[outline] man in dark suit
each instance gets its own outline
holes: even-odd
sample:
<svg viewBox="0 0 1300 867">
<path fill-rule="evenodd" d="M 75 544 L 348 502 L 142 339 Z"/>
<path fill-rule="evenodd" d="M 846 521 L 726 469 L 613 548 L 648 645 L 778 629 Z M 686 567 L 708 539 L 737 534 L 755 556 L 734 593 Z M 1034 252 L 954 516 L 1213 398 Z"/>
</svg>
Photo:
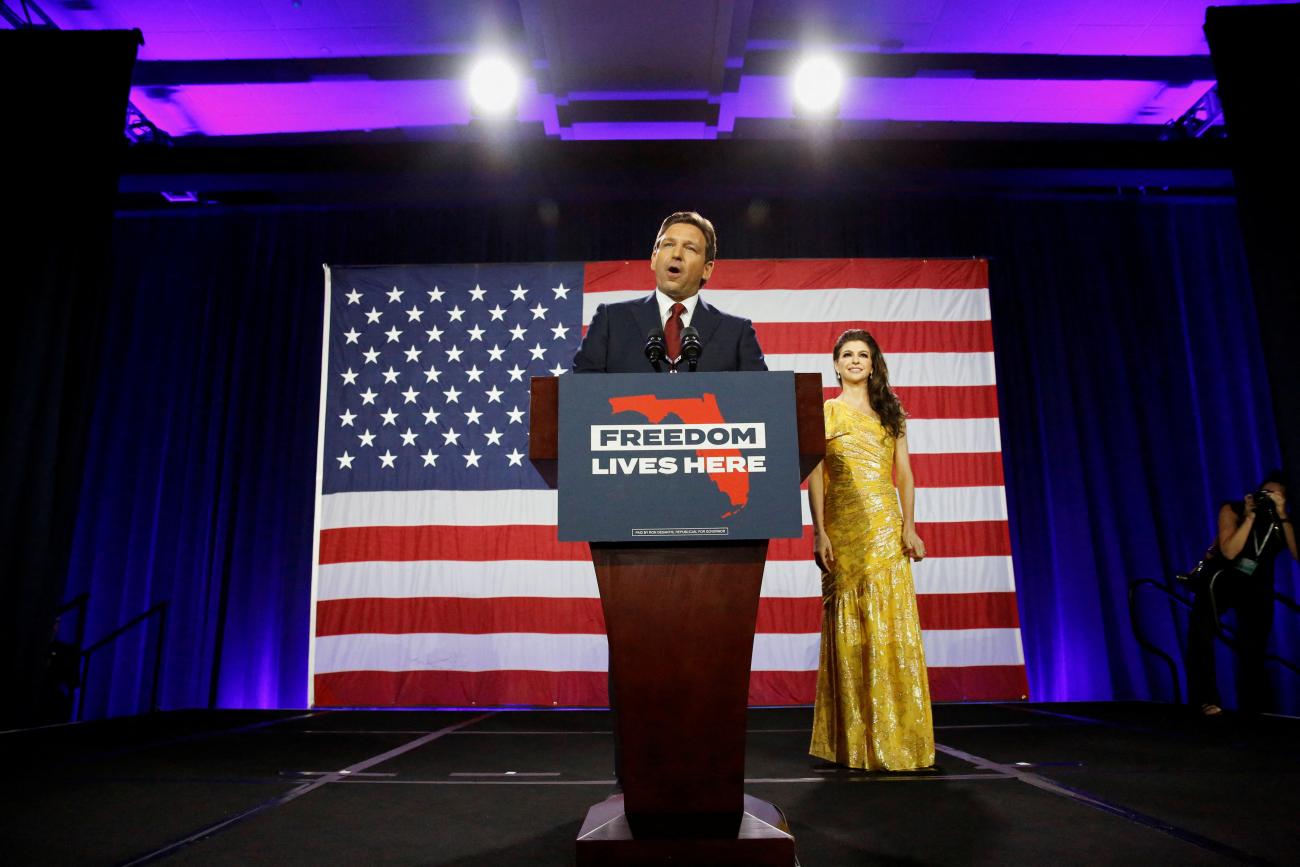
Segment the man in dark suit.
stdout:
<svg viewBox="0 0 1300 867">
<path fill-rule="evenodd" d="M 768 370 L 751 321 L 722 312 L 701 299 L 698 293 L 713 271 L 716 255 L 716 234 L 711 222 L 695 212 L 677 212 L 665 219 L 655 240 L 650 261 L 657 285 L 655 292 L 643 298 L 598 306 L 572 365 L 573 372 L 635 373 L 655 371 L 643 351 L 650 332 L 662 328 L 669 364 L 680 358 L 680 334 L 685 327 L 695 327 L 702 347 L 697 367 L 699 371 Z"/>
</svg>

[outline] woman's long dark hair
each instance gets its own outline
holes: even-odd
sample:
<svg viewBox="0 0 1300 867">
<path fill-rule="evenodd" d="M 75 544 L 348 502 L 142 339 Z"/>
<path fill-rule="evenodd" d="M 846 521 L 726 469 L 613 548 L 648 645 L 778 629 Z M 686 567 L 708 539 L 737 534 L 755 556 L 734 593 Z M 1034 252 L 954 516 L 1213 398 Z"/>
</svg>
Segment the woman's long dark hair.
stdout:
<svg viewBox="0 0 1300 867">
<path fill-rule="evenodd" d="M 850 329 L 842 333 L 837 339 L 831 357 L 837 361 L 841 350 L 846 343 L 852 341 L 861 341 L 868 345 L 871 355 L 872 371 L 867 384 L 869 403 L 878 416 L 887 433 L 896 439 L 904 434 L 907 415 L 889 383 L 888 369 L 882 353 L 875 339 L 868 331 L 861 329 Z"/>
</svg>

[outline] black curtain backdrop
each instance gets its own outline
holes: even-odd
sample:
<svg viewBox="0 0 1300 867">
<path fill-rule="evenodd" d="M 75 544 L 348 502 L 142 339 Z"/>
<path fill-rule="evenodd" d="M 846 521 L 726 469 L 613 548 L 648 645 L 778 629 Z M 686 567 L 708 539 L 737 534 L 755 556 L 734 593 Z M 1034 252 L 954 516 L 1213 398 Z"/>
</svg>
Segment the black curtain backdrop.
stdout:
<svg viewBox="0 0 1300 867">
<path fill-rule="evenodd" d="M 6 475 L 0 492 L 0 607 L 3 611 L 3 670 L 7 687 L 0 724 L 32 724 L 60 716 L 47 658 L 55 612 L 63 592 L 99 355 L 100 317 L 107 293 L 110 239 L 129 83 L 139 41 L 138 31 L 69 32 L 4 30 L 0 32 L 0 80 L 5 84 L 5 109 L 9 118 L 4 151 L 5 255 L 5 336 L 0 342 L 0 397 L 6 422 L 0 426 L 0 454 Z"/>
<path fill-rule="evenodd" d="M 1235 205 L 1225 200 L 1085 199 L 804 191 L 795 180 L 764 200 L 721 192 L 659 194 L 629 181 L 627 194 L 584 200 L 578 191 L 548 199 L 463 200 L 415 208 L 219 210 L 121 216 L 115 228 L 116 267 L 68 591 L 95 594 L 89 633 L 95 637 L 159 600 L 170 600 L 163 706 L 300 706 L 304 703 L 323 294 L 322 264 L 646 258 L 660 219 L 672 210 L 697 207 L 719 226 L 721 257 L 989 257 L 1007 495 L 1032 699 L 1171 698 L 1170 673 L 1136 644 L 1128 613 L 1128 581 L 1185 571 L 1210 543 L 1220 501 L 1241 496 L 1280 460 Z M 88 715 L 119 714 L 142 710 L 152 669 L 143 630 L 96 660 L 88 689 Z M 1153 639 L 1181 660 L 1187 618 L 1157 596 L 1142 600 L 1141 619 Z M 1272 646 L 1293 656 L 1300 625 L 1282 612 Z M 1297 678 L 1273 672 L 1283 708 L 1297 709 Z M 1295 596 L 1298 570 L 1283 563 L 1278 587 Z"/>
<path fill-rule="evenodd" d="M 1207 9 L 1205 30 L 1214 63 L 1227 126 L 1233 145 L 1233 170 L 1240 199 L 1240 212 L 1259 318 L 1261 338 L 1269 368 L 1275 414 L 1284 462 L 1293 479 L 1300 475 L 1300 365 L 1296 364 L 1294 345 L 1300 330 L 1300 271 L 1295 267 L 1293 252 L 1296 239 L 1300 237 L 1300 162 L 1295 158 L 1300 134 L 1300 120 L 1294 112 L 1277 110 L 1300 74 L 1295 42 L 1300 30 L 1300 4 L 1245 7 L 1211 7 Z"/>
</svg>

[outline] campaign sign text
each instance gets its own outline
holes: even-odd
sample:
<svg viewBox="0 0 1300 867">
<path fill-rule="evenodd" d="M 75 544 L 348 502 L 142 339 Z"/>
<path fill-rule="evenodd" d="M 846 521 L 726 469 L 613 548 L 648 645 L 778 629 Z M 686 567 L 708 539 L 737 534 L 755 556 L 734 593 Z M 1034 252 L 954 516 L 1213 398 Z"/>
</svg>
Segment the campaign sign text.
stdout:
<svg viewBox="0 0 1300 867">
<path fill-rule="evenodd" d="M 677 375 L 632 374 L 566 375 L 559 382 L 559 538 L 563 541 L 628 541 L 793 538 L 802 535 L 793 373 L 786 372 L 727 372 Z"/>
</svg>

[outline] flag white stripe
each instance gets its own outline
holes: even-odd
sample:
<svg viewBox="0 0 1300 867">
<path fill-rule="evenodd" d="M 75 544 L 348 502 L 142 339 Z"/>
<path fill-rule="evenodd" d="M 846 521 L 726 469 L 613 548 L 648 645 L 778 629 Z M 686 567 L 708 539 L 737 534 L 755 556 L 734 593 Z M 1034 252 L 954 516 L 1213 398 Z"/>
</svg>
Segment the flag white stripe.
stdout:
<svg viewBox="0 0 1300 867">
<path fill-rule="evenodd" d="M 364 562 L 320 565 L 316 598 L 323 601 L 356 598 L 411 598 L 428 597 L 499 598 L 504 597 L 599 598 L 593 565 L 580 561 L 514 561 L 482 562 Z M 1010 556 L 929 558 L 912 566 L 917 594 L 1013 592 L 1015 588 Z M 820 573 L 811 561 L 773 561 L 766 563 L 762 587 L 762 596 L 791 598 L 820 597 Z"/>
<path fill-rule="evenodd" d="M 1006 503 L 1003 488 L 999 486 L 978 486 L 976 487 L 916 488 L 914 500 L 915 521 L 925 523 L 1007 520 Z M 807 496 L 800 496 L 803 523 L 806 527 L 811 525 L 811 514 Z"/>
<path fill-rule="evenodd" d="M 700 295 L 709 303 L 728 313 L 762 323 L 809 322 L 983 321 L 992 318 L 987 289 L 874 289 L 868 288 L 731 290 L 705 288 Z M 649 294 L 649 289 L 642 291 L 587 292 L 583 298 L 583 325 L 589 325 L 598 305 L 642 298 Z"/>
<path fill-rule="evenodd" d="M 344 671 L 490 671 L 494 670 L 605 671 L 607 664 L 607 641 L 604 635 L 575 635 L 532 633 L 459 634 L 437 633 L 408 634 L 357 634 L 316 638 L 316 674 Z M 1024 664 L 1017 628 L 986 629 L 926 631 L 922 635 L 928 667 Z M 757 671 L 810 671 L 818 669 L 819 634 L 756 634 L 750 670 Z"/>
<path fill-rule="evenodd" d="M 525 670 L 556 671 L 606 671 L 608 651 L 606 635 L 596 634 L 493 633 L 489 634 L 408 633 L 404 634 L 354 634 L 317 638 L 317 674 L 324 674 L 342 671 L 408 671 L 431 670 L 460 671 Z"/>
<path fill-rule="evenodd" d="M 912 565 L 915 590 L 918 595 L 1015 592 L 1012 558 L 1008 556 L 978 556 L 974 557 L 932 557 Z M 812 561 L 774 561 L 766 563 L 761 593 L 763 597 L 804 598 L 821 596 L 821 573 Z"/>
<path fill-rule="evenodd" d="M 952 667 L 998 665 L 1020 665 L 1024 663 L 1018 628 L 989 628 L 962 630 L 923 630 L 922 635 L 927 667 Z M 819 634 L 790 634 L 765 633 L 756 635 L 751 671 L 809 671 L 818 669 Z"/>
<path fill-rule="evenodd" d="M 522 491 L 466 491 L 352 492 L 323 495 L 321 507 L 321 530 L 362 526 L 424 526 L 429 525 L 474 526 L 553 525 L 557 523 L 557 493 L 552 490 L 526 490 Z M 921 522 L 949 522 L 1003 520 L 1007 518 L 1004 490 L 1001 486 L 916 488 L 916 519 Z M 803 524 L 812 524 L 806 495 L 800 494 Z"/>
<path fill-rule="evenodd" d="M 896 387 L 931 387 L 935 386 L 964 387 L 988 386 L 997 384 L 993 352 L 898 352 L 887 354 L 890 384 Z M 829 351 L 812 354 L 769 354 L 764 357 L 769 370 L 821 374 L 823 386 L 834 386 L 836 382 L 834 368 Z"/>
<path fill-rule="evenodd" d="M 910 454 L 992 453 L 1001 451 L 999 419 L 993 418 L 978 418 L 974 419 L 908 419 L 906 435 Z"/>
</svg>

